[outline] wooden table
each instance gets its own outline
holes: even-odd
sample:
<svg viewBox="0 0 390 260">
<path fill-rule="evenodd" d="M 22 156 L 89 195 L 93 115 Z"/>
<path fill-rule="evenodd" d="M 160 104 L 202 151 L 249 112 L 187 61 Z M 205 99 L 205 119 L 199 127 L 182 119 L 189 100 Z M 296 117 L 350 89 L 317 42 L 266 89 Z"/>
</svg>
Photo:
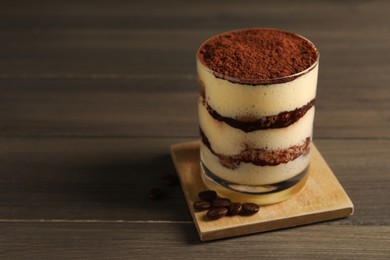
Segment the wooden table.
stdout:
<svg viewBox="0 0 390 260">
<path fill-rule="evenodd" d="M 193 1 L 189 4 L 182 1 L 2 1 L 0 13 L 0 259 L 82 258 L 167 259 L 243 258 L 270 259 L 390 259 L 390 253 L 390 72 L 390 3 L 386 1 Z M 321 54 L 314 139 L 317 146 L 355 204 L 355 216 L 344 219 L 283 230 L 210 242 L 200 242 L 180 186 L 168 187 L 161 183 L 161 175 L 175 172 L 169 154 L 171 144 L 198 139 L 197 114 L 197 85 L 195 65 L 195 51 L 201 42 L 212 35 L 228 30 L 246 27 L 278 27 L 305 35 L 317 45 Z M 147 198 L 148 189 L 160 185 L 165 191 L 165 198 L 157 202 Z"/>
</svg>

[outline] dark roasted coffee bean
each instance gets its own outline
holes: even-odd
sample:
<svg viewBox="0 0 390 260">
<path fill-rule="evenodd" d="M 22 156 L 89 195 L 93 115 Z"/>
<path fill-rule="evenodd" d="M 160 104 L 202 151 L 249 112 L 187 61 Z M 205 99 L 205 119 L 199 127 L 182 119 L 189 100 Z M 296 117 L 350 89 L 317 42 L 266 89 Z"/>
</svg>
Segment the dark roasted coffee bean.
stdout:
<svg viewBox="0 0 390 260">
<path fill-rule="evenodd" d="M 212 206 L 216 208 L 219 207 L 227 207 L 231 204 L 231 200 L 226 198 L 217 198 L 212 201 Z"/>
<path fill-rule="evenodd" d="M 170 174 L 166 174 L 162 176 L 162 180 L 164 184 L 170 185 L 172 186 L 177 184 L 178 183 L 178 179 L 176 175 Z"/>
<path fill-rule="evenodd" d="M 213 200 L 217 198 L 217 193 L 213 190 L 207 190 L 200 192 L 198 195 L 201 200 L 205 200 L 209 201 Z"/>
<path fill-rule="evenodd" d="M 148 197 L 151 199 L 155 199 L 153 200 L 161 198 L 163 194 L 161 189 L 159 188 L 154 188 L 150 189 L 148 193 Z"/>
<path fill-rule="evenodd" d="M 221 218 L 224 216 L 226 216 L 228 212 L 227 208 L 223 207 L 217 207 L 219 208 L 214 208 L 209 210 L 206 215 L 208 219 L 215 220 Z"/>
<path fill-rule="evenodd" d="M 235 215 L 240 214 L 240 213 L 242 209 L 242 204 L 237 202 L 238 203 L 232 203 L 227 207 L 228 209 L 228 215 Z"/>
<path fill-rule="evenodd" d="M 200 211 L 210 209 L 211 207 L 211 203 L 208 201 L 197 201 L 195 202 L 194 202 L 193 206 L 196 210 Z"/>
<path fill-rule="evenodd" d="M 251 203 L 245 203 L 243 204 L 242 205 L 242 209 L 241 214 L 246 215 L 250 215 L 254 214 L 258 212 L 260 208 L 257 204 Z"/>
</svg>

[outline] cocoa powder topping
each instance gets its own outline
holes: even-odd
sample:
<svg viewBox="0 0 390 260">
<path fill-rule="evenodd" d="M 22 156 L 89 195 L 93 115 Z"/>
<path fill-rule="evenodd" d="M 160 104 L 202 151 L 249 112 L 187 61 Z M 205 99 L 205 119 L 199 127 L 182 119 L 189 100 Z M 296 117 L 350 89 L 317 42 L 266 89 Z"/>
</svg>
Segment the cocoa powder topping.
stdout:
<svg viewBox="0 0 390 260">
<path fill-rule="evenodd" d="M 214 72 L 215 77 L 226 79 L 235 83 L 254 85 L 261 84 L 272 84 L 286 82 L 293 80 L 300 75 L 294 75 L 308 69 L 317 61 L 319 54 L 317 50 L 311 42 L 295 34 L 277 29 L 255 28 L 253 29 L 241 30 L 228 32 L 215 36 L 204 42 L 198 50 L 198 58 L 200 62 Z"/>
</svg>

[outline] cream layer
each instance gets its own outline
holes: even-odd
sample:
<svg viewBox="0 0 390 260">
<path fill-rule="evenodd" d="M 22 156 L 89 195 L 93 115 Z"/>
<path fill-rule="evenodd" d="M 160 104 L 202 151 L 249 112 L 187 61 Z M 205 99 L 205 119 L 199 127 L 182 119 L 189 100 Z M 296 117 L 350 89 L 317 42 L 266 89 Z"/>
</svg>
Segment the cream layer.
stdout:
<svg viewBox="0 0 390 260">
<path fill-rule="evenodd" d="M 246 133 L 239 129 L 230 126 L 223 122 L 214 119 L 208 112 L 201 100 L 199 100 L 198 109 L 200 127 L 209 140 L 213 151 L 225 155 L 233 155 L 238 154 L 248 148 L 253 148 L 275 150 L 286 149 L 301 142 L 306 138 L 312 136 L 313 123 L 315 108 L 313 107 L 307 111 L 305 115 L 296 122 L 288 127 L 282 128 L 260 130 Z"/>
<path fill-rule="evenodd" d="M 211 152 L 208 147 L 201 143 L 200 150 L 201 160 L 213 174 L 227 181 L 245 185 L 266 185 L 281 182 L 289 179 L 301 173 L 308 166 L 310 159 L 310 154 L 305 154 L 287 163 L 283 163 L 275 166 L 257 166 L 251 163 L 247 163 L 241 162 L 238 168 L 231 169 L 224 166 L 220 163 L 220 159 Z"/>
<path fill-rule="evenodd" d="M 233 118 L 248 117 L 260 118 L 266 116 L 275 115 L 285 111 L 290 111 L 303 106 L 315 98 L 316 92 L 316 85 L 318 73 L 318 64 L 311 70 L 305 74 L 298 77 L 292 81 L 284 83 L 265 85 L 256 85 L 256 86 L 233 83 L 227 80 L 218 78 L 197 59 L 197 65 L 198 75 L 201 82 L 205 87 L 205 99 L 209 106 L 216 110 L 220 115 Z"/>
</svg>

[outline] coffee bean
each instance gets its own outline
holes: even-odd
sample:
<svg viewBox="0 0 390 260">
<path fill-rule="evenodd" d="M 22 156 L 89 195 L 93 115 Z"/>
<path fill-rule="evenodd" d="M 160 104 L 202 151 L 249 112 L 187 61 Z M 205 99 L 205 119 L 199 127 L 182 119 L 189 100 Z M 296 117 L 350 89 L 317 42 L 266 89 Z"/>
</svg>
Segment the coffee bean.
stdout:
<svg viewBox="0 0 390 260">
<path fill-rule="evenodd" d="M 252 215 L 258 212 L 260 208 L 257 204 L 251 203 L 246 203 L 242 204 L 242 210 L 241 214 L 246 215 Z"/>
<path fill-rule="evenodd" d="M 178 179 L 176 175 L 170 174 L 166 174 L 162 176 L 162 180 L 164 184 L 170 185 L 172 186 L 177 184 L 178 183 Z"/>
<path fill-rule="evenodd" d="M 217 193 L 213 190 L 207 190 L 200 192 L 198 195 L 201 200 L 205 200 L 209 201 L 213 200 L 217 198 Z"/>
<path fill-rule="evenodd" d="M 161 198 L 163 194 L 161 189 L 159 188 L 153 188 L 149 190 L 148 195 L 149 198 L 155 200 Z"/>
<path fill-rule="evenodd" d="M 212 201 L 212 206 L 216 208 L 219 207 L 227 207 L 231 204 L 231 200 L 226 198 L 217 198 Z"/>
<path fill-rule="evenodd" d="M 227 207 L 228 209 L 228 214 L 231 215 L 236 215 L 240 214 L 240 213 L 242 209 L 242 204 L 237 202 L 238 203 L 232 203 Z"/>
<path fill-rule="evenodd" d="M 221 218 L 227 215 L 228 211 L 228 209 L 224 207 L 217 207 L 219 208 L 214 208 L 209 210 L 206 215 L 208 219 L 215 220 Z"/>
<path fill-rule="evenodd" d="M 211 207 L 211 203 L 208 201 L 197 201 L 195 202 L 194 202 L 193 206 L 196 210 L 200 211 L 210 209 Z"/>
</svg>

